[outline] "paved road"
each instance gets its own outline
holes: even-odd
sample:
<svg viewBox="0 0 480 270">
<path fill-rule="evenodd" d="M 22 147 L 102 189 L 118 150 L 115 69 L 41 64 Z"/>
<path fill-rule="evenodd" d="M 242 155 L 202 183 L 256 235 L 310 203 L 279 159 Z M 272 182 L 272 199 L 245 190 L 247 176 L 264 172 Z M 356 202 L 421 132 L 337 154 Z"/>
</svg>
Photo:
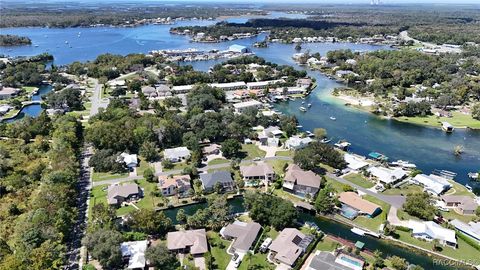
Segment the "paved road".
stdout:
<svg viewBox="0 0 480 270">
<path fill-rule="evenodd" d="M 461 53 L 463 49 L 459 48 L 454 48 L 442 45 L 438 45 L 433 43 L 420 41 L 409 36 L 407 31 L 403 31 L 399 33 L 399 38 L 406 41 L 410 41 L 410 40 L 414 41 L 414 43 L 420 44 L 426 48 L 431 49 L 435 48 L 439 53 Z"/>
<path fill-rule="evenodd" d="M 327 176 L 339 182 L 350 185 L 356 189 L 361 191 L 376 198 L 385 202 L 397 208 L 397 209 L 402 207 L 403 203 L 405 202 L 405 198 L 404 196 L 396 195 L 385 195 L 380 193 L 376 193 L 357 185 L 349 181 L 327 172 Z"/>
<path fill-rule="evenodd" d="M 95 80 L 95 85 L 91 100 L 91 105 L 90 116 L 92 116 L 98 113 L 100 107 L 101 108 L 105 108 L 107 107 L 109 103 L 109 99 L 101 99 L 101 97 L 102 85 L 98 83 L 98 80 Z"/>
</svg>

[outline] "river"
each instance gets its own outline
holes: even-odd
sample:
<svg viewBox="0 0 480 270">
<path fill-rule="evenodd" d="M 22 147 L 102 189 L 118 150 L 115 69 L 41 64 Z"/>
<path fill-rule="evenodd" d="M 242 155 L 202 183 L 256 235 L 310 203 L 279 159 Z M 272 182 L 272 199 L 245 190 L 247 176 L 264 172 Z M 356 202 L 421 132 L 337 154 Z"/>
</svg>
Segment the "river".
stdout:
<svg viewBox="0 0 480 270">
<path fill-rule="evenodd" d="M 452 134 L 446 134 L 439 129 L 419 126 L 380 118 L 374 115 L 343 106 L 330 95 L 332 89 L 341 85 L 318 72 L 309 71 L 309 75 L 317 80 L 318 87 L 307 99 L 307 103 L 312 103 L 312 108 L 306 113 L 302 113 L 298 110 L 300 100 L 276 105 L 277 109 L 285 113 L 295 114 L 305 129 L 312 130 L 317 127 L 327 128 L 329 137 L 349 140 L 352 144 L 351 151 L 364 155 L 372 151 L 378 151 L 388 156 L 391 160 L 402 159 L 416 163 L 424 172 L 429 173 L 434 169 L 446 169 L 458 173 L 456 180 L 463 184 L 468 182 L 467 173 L 480 170 L 480 131 L 458 129 Z M 31 38 L 33 46 L 0 47 L 0 53 L 13 56 L 24 55 L 34 55 L 44 52 L 53 54 L 57 65 L 67 64 L 76 61 L 84 61 L 91 60 L 103 53 L 127 54 L 132 53 L 145 53 L 152 50 L 197 48 L 202 49 L 224 49 L 233 44 L 242 44 L 251 47 L 252 43 L 258 40 L 263 40 L 263 35 L 253 38 L 221 43 L 191 43 L 186 36 L 172 35 L 168 32 L 172 25 L 147 25 L 134 28 L 106 27 L 84 28 L 15 28 L 1 29 L 2 34 L 11 34 L 24 35 Z M 297 66 L 290 57 L 295 53 L 294 46 L 290 44 L 271 44 L 270 48 L 251 48 L 256 54 L 272 62 Z M 303 45 L 303 50 L 309 50 L 324 55 L 329 50 L 350 48 L 355 51 L 369 51 L 383 49 L 390 49 L 389 47 L 347 43 L 318 43 Z M 196 21 L 179 21 L 175 26 L 188 25 L 212 25 L 215 21 Z M 192 63 L 196 68 L 205 70 L 217 61 Z M 459 158 L 452 154 L 456 145 L 464 145 L 465 153 Z M 269 17 L 292 16 L 304 16 L 297 14 L 274 13 Z M 242 22 L 249 18 L 230 18 L 229 21 Z M 329 116 L 333 116 L 338 120 L 330 121 Z"/>
<path fill-rule="evenodd" d="M 384 257 L 395 255 L 406 259 L 411 263 L 420 265 L 427 270 L 447 270 L 460 269 L 438 265 L 434 265 L 431 257 L 417 251 L 413 251 L 408 248 L 400 248 L 388 241 L 383 240 L 368 236 L 360 236 L 351 232 L 351 227 L 345 225 L 328 219 L 316 216 L 316 217 L 309 214 L 301 213 L 299 216 L 302 222 L 305 221 L 310 221 L 315 223 L 325 233 L 343 238 L 352 242 L 361 241 L 365 243 L 365 248 L 372 251 L 377 250 L 382 251 Z M 189 205 L 172 209 L 164 210 L 164 214 L 172 220 L 174 224 L 179 224 L 175 217 L 179 209 L 184 209 L 186 214 L 190 215 L 194 213 L 198 210 L 206 207 L 206 203 L 201 203 L 199 204 Z M 228 201 L 231 208 L 231 213 L 240 213 L 245 211 L 242 197 L 237 197 Z"/>
</svg>

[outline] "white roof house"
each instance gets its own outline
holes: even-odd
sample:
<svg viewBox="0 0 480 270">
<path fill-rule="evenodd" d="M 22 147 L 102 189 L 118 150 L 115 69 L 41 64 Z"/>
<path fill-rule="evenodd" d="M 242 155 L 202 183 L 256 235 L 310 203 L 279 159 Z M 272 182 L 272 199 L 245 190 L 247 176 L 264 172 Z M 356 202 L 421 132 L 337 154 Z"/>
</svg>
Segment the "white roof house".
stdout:
<svg viewBox="0 0 480 270">
<path fill-rule="evenodd" d="M 363 168 L 369 165 L 369 163 L 364 160 L 366 159 L 361 159 L 361 158 L 351 154 L 346 153 L 344 156 L 344 160 L 346 161 L 347 165 L 347 167 L 353 170 L 358 170 Z"/>
<path fill-rule="evenodd" d="M 435 195 L 439 195 L 445 191 L 451 188 L 452 185 L 448 182 L 448 180 L 442 177 L 435 175 L 430 174 L 430 175 L 421 174 L 417 174 L 411 181 L 416 184 L 422 185 L 424 188 L 424 190 L 430 193 Z"/>
<path fill-rule="evenodd" d="M 447 229 L 437 224 L 432 221 L 423 222 L 421 221 L 409 220 L 408 226 L 412 231 L 412 235 L 418 238 L 422 238 L 429 241 L 434 239 L 438 239 L 441 244 L 446 245 L 453 246 L 455 247 L 457 243 L 455 234 L 454 230 Z"/>
<path fill-rule="evenodd" d="M 387 184 L 391 184 L 401 180 L 406 177 L 408 173 L 402 169 L 401 168 L 397 168 L 391 169 L 384 167 L 370 167 L 368 170 L 371 174 L 372 175 L 376 177 L 381 183 Z"/>
<path fill-rule="evenodd" d="M 256 100 L 251 100 L 249 101 L 241 102 L 233 104 L 234 108 L 236 112 L 241 113 L 247 109 L 248 108 L 260 108 L 264 105 L 262 103 Z"/>
<path fill-rule="evenodd" d="M 127 269 L 134 269 L 141 268 L 141 269 L 145 268 L 146 262 L 145 254 L 147 247 L 147 243 L 149 243 L 145 240 L 143 241 L 134 241 L 121 243 L 121 252 L 123 257 L 129 257 L 129 259 Z"/>
<path fill-rule="evenodd" d="M 286 140 L 284 145 L 286 149 L 291 149 L 295 150 L 304 148 L 305 147 L 314 140 L 309 137 L 302 138 L 298 136 L 293 136 Z"/>
<path fill-rule="evenodd" d="M 120 155 L 124 162 L 125 162 L 126 166 L 130 168 L 137 167 L 138 163 L 138 159 L 136 154 L 131 154 L 123 153 Z"/>
<path fill-rule="evenodd" d="M 165 149 L 164 152 L 164 158 L 169 160 L 172 162 L 177 162 L 190 158 L 191 154 L 187 147 L 176 147 L 178 148 L 173 148 Z"/>
<path fill-rule="evenodd" d="M 465 234 L 471 238 L 475 239 L 476 241 L 480 243 L 480 222 L 472 222 L 472 221 L 467 224 L 457 219 L 455 219 L 449 222 L 449 223 L 455 227 L 458 230 Z"/>
<path fill-rule="evenodd" d="M 172 87 L 172 91 L 176 93 L 185 93 L 191 91 L 194 87 L 194 85 L 182 85 L 180 86 L 174 86 Z"/>
<path fill-rule="evenodd" d="M 246 88 L 246 83 L 242 81 L 237 81 L 239 82 L 220 83 L 214 83 L 210 84 L 211 87 L 220 88 L 220 89 L 229 90 L 241 89 Z"/>
</svg>

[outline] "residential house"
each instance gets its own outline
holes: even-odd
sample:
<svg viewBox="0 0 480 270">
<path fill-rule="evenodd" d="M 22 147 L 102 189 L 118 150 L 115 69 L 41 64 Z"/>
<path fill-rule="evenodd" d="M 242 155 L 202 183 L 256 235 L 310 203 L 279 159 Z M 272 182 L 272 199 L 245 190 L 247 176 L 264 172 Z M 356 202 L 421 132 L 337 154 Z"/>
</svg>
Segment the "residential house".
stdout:
<svg viewBox="0 0 480 270">
<path fill-rule="evenodd" d="M 456 195 L 442 195 L 440 197 L 447 207 L 449 207 L 453 208 L 458 212 L 464 215 L 474 215 L 476 211 L 476 210 L 479 206 L 475 201 L 474 199 L 468 196 Z"/>
<path fill-rule="evenodd" d="M 287 149 L 296 150 L 301 149 L 305 147 L 313 141 L 310 137 L 301 138 L 300 136 L 293 136 L 291 137 L 285 141 L 284 146 Z"/>
<path fill-rule="evenodd" d="M 342 215 L 350 219 L 354 219 L 357 215 L 362 214 L 366 215 L 369 217 L 374 217 L 379 214 L 382 210 L 380 206 L 374 203 L 364 199 L 355 192 L 343 192 L 339 194 L 338 199 L 342 205 L 342 209 L 341 211 Z"/>
<path fill-rule="evenodd" d="M 3 104 L 5 105 L 0 105 L 0 116 L 1 116 L 9 112 L 13 107 L 9 105 Z"/>
<path fill-rule="evenodd" d="M 246 186 L 256 186 L 259 184 L 267 182 L 267 183 L 275 180 L 275 173 L 272 167 L 268 164 L 264 162 L 260 162 L 260 163 L 248 166 L 240 166 L 240 171 Z"/>
<path fill-rule="evenodd" d="M 191 154 L 187 147 L 176 147 L 178 148 L 173 148 L 165 149 L 164 152 L 164 158 L 172 162 L 178 162 L 188 160 L 191 156 Z"/>
<path fill-rule="evenodd" d="M 335 71 L 337 72 L 335 73 L 337 77 L 342 78 L 348 75 L 352 75 L 356 77 L 359 76 L 359 75 L 350 70 L 337 70 L 339 71 Z"/>
<path fill-rule="evenodd" d="M 189 92 L 194 89 L 194 85 L 183 85 L 179 86 L 173 86 L 171 90 L 172 90 L 172 93 L 177 94 L 184 94 Z"/>
<path fill-rule="evenodd" d="M 251 108 L 254 108 L 259 109 L 263 107 L 263 103 L 260 102 L 256 100 L 251 100 L 249 101 L 241 102 L 233 104 L 236 113 L 242 113 Z"/>
<path fill-rule="evenodd" d="M 273 80 L 256 82 L 249 82 L 247 83 L 247 87 L 249 90 L 260 89 L 265 89 L 270 86 L 279 83 L 285 83 L 285 80 L 281 79 L 277 80 Z"/>
<path fill-rule="evenodd" d="M 456 248 L 457 243 L 455 234 L 454 230 L 447 229 L 439 225 L 432 221 L 421 221 L 409 220 L 408 226 L 412 231 L 412 237 L 423 239 L 427 241 L 431 241 L 437 239 L 440 243 L 440 244 Z"/>
<path fill-rule="evenodd" d="M 220 234 L 223 238 L 229 239 L 235 239 L 231 245 L 230 251 L 233 253 L 239 252 L 242 253 L 247 253 L 252 246 L 256 239 L 262 227 L 259 223 L 253 222 L 246 223 L 246 222 L 235 221 L 234 223 L 230 224 L 225 227 L 221 229 Z"/>
<path fill-rule="evenodd" d="M 235 98 L 239 99 L 243 99 L 250 98 L 253 94 L 253 96 L 260 97 L 264 96 L 264 94 L 262 90 L 236 90 L 233 95 L 234 95 Z"/>
<path fill-rule="evenodd" d="M 365 158 L 362 158 L 355 155 L 346 153 L 344 156 L 344 160 L 345 160 L 347 164 L 347 168 L 351 169 L 352 170 L 360 170 L 370 165 L 368 164 L 370 163 L 366 162 Z"/>
<path fill-rule="evenodd" d="M 190 175 L 173 175 L 167 176 L 163 175 L 158 177 L 159 184 L 158 185 L 160 191 L 161 191 L 163 196 L 170 196 L 177 195 L 180 197 L 187 197 L 189 192 L 191 189 L 191 185 L 190 181 L 191 181 Z"/>
<path fill-rule="evenodd" d="M 4 87 L 0 85 L 0 100 L 7 99 L 16 96 L 20 91 L 20 89 L 8 87 Z"/>
<path fill-rule="evenodd" d="M 126 270 L 127 269 L 145 269 L 146 263 L 145 253 L 148 245 L 148 240 L 138 241 L 125 242 L 121 243 L 120 248 L 123 260 L 128 263 Z"/>
<path fill-rule="evenodd" d="M 283 189 L 294 194 L 299 196 L 304 197 L 308 194 L 312 199 L 318 191 L 320 187 L 321 181 L 321 177 L 316 174 L 312 171 L 305 171 L 301 169 L 298 165 L 294 164 L 290 164 L 287 168 L 287 170 L 284 178 Z"/>
<path fill-rule="evenodd" d="M 131 169 L 137 167 L 138 165 L 138 158 L 136 154 L 131 154 L 123 153 L 120 155 L 121 161 L 123 161 L 126 165 L 127 167 Z"/>
<path fill-rule="evenodd" d="M 314 256 L 305 270 L 362 270 L 365 264 L 365 260 L 340 252 L 337 256 L 333 253 L 324 251 L 316 251 Z"/>
<path fill-rule="evenodd" d="M 457 219 L 455 219 L 449 222 L 449 223 L 455 227 L 455 229 L 459 230 L 460 231 L 469 237 L 475 240 L 480 243 L 480 222 L 475 222 L 471 221 L 467 224 Z"/>
<path fill-rule="evenodd" d="M 220 83 L 213 83 L 209 85 L 212 87 L 221 89 L 225 91 L 232 91 L 241 89 L 245 89 L 247 88 L 246 83 L 242 81 L 237 81 L 239 82 Z"/>
<path fill-rule="evenodd" d="M 313 237 L 309 235 L 308 236 L 304 234 L 298 230 L 294 228 L 286 228 L 280 232 L 276 239 L 272 241 L 271 245 L 269 247 L 270 252 L 268 257 L 273 259 L 278 262 L 286 265 L 290 267 L 294 266 L 297 260 L 306 250 L 313 239 Z"/>
<path fill-rule="evenodd" d="M 202 188 L 206 191 L 212 191 L 216 183 L 220 184 L 224 192 L 228 192 L 233 191 L 235 187 L 235 183 L 233 180 L 229 171 L 216 171 L 212 173 L 208 173 L 200 174 L 199 176 L 202 183 Z"/>
<path fill-rule="evenodd" d="M 151 86 L 142 86 L 141 91 L 142 89 L 142 92 L 145 96 L 149 98 L 153 97 L 157 97 L 158 96 L 157 92 L 155 88 Z"/>
<path fill-rule="evenodd" d="M 205 229 L 198 229 L 196 230 L 192 230 L 169 232 L 167 235 L 167 248 L 173 252 L 186 254 L 189 253 L 195 256 L 200 256 L 207 252 L 208 252 L 208 247 L 206 233 Z"/>
<path fill-rule="evenodd" d="M 263 145 L 274 146 L 278 146 L 279 142 L 279 138 L 283 135 L 283 131 L 281 131 L 279 127 L 275 126 L 271 126 L 267 128 L 266 128 L 262 131 L 258 133 L 258 138 L 259 142 Z"/>
<path fill-rule="evenodd" d="M 312 80 L 309 78 L 301 78 L 296 81 L 296 83 L 297 87 L 304 88 L 308 88 L 312 84 Z"/>
<path fill-rule="evenodd" d="M 142 197 L 142 191 L 140 187 L 136 184 L 135 183 L 132 183 L 128 184 L 124 184 L 122 185 L 118 184 L 110 185 L 107 190 L 107 201 L 109 205 L 119 205 L 124 202 L 127 202 L 132 200 L 136 200 Z"/>
<path fill-rule="evenodd" d="M 220 154 L 221 149 L 221 145 L 215 144 L 214 143 L 207 146 L 203 147 L 202 151 L 204 155 L 216 155 Z"/>
<path fill-rule="evenodd" d="M 448 182 L 448 180 L 442 177 L 435 175 L 432 174 L 428 175 L 423 174 L 419 174 L 412 178 L 411 181 L 412 183 L 423 186 L 425 191 L 434 195 L 439 195 L 443 193 L 447 190 L 451 188 L 452 185 Z"/>
<path fill-rule="evenodd" d="M 394 168 L 392 169 L 384 167 L 379 166 L 370 167 L 370 168 L 366 170 L 373 176 L 379 180 L 382 184 L 388 184 L 392 185 L 397 183 L 404 179 L 408 174 L 409 173 L 401 168 Z"/>
</svg>

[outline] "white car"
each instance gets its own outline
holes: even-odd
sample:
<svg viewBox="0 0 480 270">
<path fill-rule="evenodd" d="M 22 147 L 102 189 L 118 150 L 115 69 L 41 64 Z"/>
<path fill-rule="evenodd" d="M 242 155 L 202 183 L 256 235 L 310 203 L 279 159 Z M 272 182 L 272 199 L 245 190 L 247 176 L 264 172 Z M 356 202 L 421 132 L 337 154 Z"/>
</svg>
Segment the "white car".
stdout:
<svg viewBox="0 0 480 270">
<path fill-rule="evenodd" d="M 252 160 L 255 161 L 259 161 L 262 159 L 260 157 L 256 157 Z"/>
<path fill-rule="evenodd" d="M 234 262 L 234 267 L 237 268 L 238 268 L 240 264 L 242 259 L 239 255 L 240 254 L 234 253 L 234 255 L 233 255 L 231 260 Z"/>
<path fill-rule="evenodd" d="M 270 238 L 266 238 L 263 242 L 260 247 L 260 251 L 262 252 L 266 252 L 266 251 L 272 242 L 272 239 Z"/>
</svg>

